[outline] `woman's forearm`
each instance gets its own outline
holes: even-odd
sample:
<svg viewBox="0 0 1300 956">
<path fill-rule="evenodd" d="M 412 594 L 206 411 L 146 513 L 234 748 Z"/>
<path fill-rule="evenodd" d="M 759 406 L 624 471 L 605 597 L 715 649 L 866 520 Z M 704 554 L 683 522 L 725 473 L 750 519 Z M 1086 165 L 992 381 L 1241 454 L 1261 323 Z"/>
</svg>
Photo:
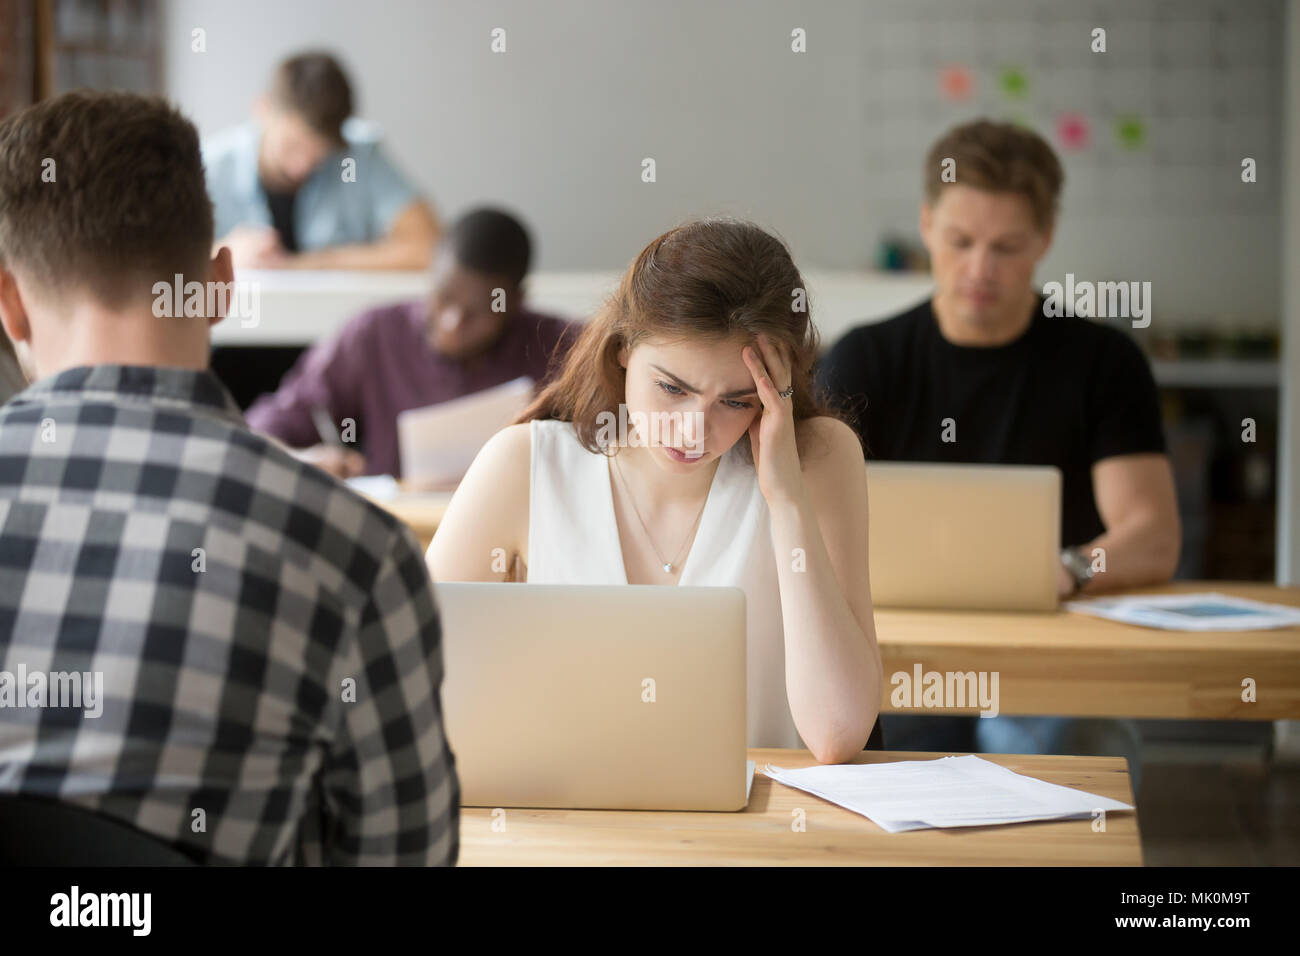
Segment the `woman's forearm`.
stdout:
<svg viewBox="0 0 1300 956">
<path fill-rule="evenodd" d="M 826 548 L 813 506 L 805 492 L 794 500 L 771 506 L 772 539 L 778 572 L 784 632 L 787 693 L 796 728 L 815 757 L 822 763 L 843 762 L 862 750 L 877 719 L 882 692 L 883 679 L 873 620 L 860 625 L 845 597 Z"/>
</svg>

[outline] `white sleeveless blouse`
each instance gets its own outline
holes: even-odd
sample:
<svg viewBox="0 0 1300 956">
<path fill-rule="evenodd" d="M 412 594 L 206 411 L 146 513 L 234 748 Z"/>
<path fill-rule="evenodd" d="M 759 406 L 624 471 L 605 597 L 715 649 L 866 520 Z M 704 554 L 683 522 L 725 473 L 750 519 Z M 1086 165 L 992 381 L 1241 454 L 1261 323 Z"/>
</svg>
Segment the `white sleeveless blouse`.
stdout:
<svg viewBox="0 0 1300 956">
<path fill-rule="evenodd" d="M 743 461 L 734 446 L 720 460 L 707 497 L 696 536 L 677 581 L 684 586 L 735 586 L 746 594 L 747 648 L 747 746 L 804 749 L 790 713 L 785 683 L 784 644 L 779 585 L 772 544 L 770 515 L 753 466 Z M 583 448 L 570 422 L 530 421 L 531 448 L 527 583 L 550 584 L 624 585 L 628 584 L 615 514 L 608 458 Z"/>
</svg>

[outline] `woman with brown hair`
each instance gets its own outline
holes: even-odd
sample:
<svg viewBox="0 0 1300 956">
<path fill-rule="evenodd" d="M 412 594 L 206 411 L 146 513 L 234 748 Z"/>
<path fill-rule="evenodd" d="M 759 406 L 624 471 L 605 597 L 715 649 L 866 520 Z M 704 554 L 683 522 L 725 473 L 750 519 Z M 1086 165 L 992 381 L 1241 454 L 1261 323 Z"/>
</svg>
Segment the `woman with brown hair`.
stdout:
<svg viewBox="0 0 1300 956">
<path fill-rule="evenodd" d="M 679 226 L 654 240 L 633 262 L 615 293 L 581 333 L 557 378 L 517 420 L 487 443 L 460 484 L 427 553 L 434 580 L 586 584 L 637 584 L 741 587 L 747 603 L 749 747 L 807 748 L 822 763 L 845 761 L 863 748 L 876 722 L 882 693 L 882 670 L 875 634 L 868 575 L 866 478 L 862 448 L 855 432 L 820 404 L 811 391 L 817 342 L 801 277 L 783 243 L 751 223 L 711 218 Z"/>
</svg>

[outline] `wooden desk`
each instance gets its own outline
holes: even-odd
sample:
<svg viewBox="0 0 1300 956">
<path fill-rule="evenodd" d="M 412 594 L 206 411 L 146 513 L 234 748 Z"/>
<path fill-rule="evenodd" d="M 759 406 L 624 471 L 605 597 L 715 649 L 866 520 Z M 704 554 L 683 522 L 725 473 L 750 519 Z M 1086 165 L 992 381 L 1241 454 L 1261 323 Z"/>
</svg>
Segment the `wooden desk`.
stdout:
<svg viewBox="0 0 1300 956">
<path fill-rule="evenodd" d="M 423 549 L 427 549 L 454 493 L 455 492 L 404 493 L 395 498 L 386 499 L 374 498 L 375 503 L 388 510 L 412 527 Z"/>
<path fill-rule="evenodd" d="M 976 713 L 972 710 L 896 709 L 890 704 L 890 675 L 902 670 L 910 674 L 918 662 L 925 671 L 998 671 L 1001 714 L 1257 720 L 1300 719 L 1300 627 L 1254 632 L 1177 632 L 1144 628 L 1073 613 L 1004 613 L 876 609 L 875 618 L 885 675 L 884 711 L 895 713 Z M 1265 584 L 1222 582 L 1178 582 L 1167 586 L 1135 589 L 1134 594 L 1209 591 L 1300 607 L 1300 588 L 1280 588 Z M 1257 702 L 1243 703 L 1241 681 L 1247 676 L 1255 679 Z"/>
<path fill-rule="evenodd" d="M 1107 814 L 1104 832 L 1095 832 L 1090 819 L 971 828 L 935 829 L 889 834 L 864 817 L 811 795 L 774 782 L 760 772 L 767 762 L 791 769 L 816 764 L 808 751 L 752 749 L 748 756 L 758 764 L 748 808 L 739 813 L 505 809 L 505 831 L 494 833 L 491 808 L 461 808 L 460 865 L 1011 865 L 1103 865 L 1140 866 L 1143 862 L 1136 811 Z M 1122 758 L 1102 757 L 983 755 L 995 763 L 1040 779 L 1134 804 L 1126 763 Z M 853 762 L 864 763 L 935 758 L 937 754 L 864 752 Z M 804 809 L 805 832 L 793 831 L 794 809 Z"/>
</svg>

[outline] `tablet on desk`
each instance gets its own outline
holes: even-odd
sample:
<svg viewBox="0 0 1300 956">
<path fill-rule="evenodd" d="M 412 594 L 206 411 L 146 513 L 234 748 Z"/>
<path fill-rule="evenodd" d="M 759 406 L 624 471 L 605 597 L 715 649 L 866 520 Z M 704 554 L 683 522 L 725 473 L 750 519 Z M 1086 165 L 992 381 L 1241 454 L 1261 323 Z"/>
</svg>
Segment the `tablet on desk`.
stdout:
<svg viewBox="0 0 1300 956">
<path fill-rule="evenodd" d="M 510 424 L 526 406 L 533 396 L 534 382 L 529 376 L 522 376 L 503 384 L 428 407 L 404 411 L 397 416 L 398 441 L 403 480 L 419 487 L 454 486 L 464 475 L 480 450 L 495 433 Z"/>
<path fill-rule="evenodd" d="M 1089 614 L 1133 625 L 1179 631 L 1232 631 L 1265 630 L 1300 626 L 1300 608 L 1245 599 L 1210 591 L 1197 593 L 1140 595 L 1135 594 L 1070 601 L 1065 606 L 1067 610 Z"/>
</svg>

